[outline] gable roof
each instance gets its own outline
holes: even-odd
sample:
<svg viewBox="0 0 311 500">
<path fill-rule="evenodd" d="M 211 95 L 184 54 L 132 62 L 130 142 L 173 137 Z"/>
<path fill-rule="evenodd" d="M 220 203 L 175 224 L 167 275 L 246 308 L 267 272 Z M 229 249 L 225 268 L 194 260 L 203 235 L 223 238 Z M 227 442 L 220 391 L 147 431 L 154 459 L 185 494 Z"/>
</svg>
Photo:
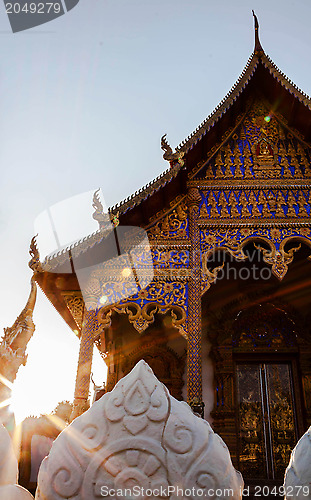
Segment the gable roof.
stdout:
<svg viewBox="0 0 311 500">
<path fill-rule="evenodd" d="M 259 41 L 257 20 L 255 17 L 255 41 L 254 50 L 240 76 L 229 92 L 210 115 L 200 124 L 194 132 L 177 147 L 174 153 L 166 142 L 165 156 L 170 162 L 170 167 L 154 180 L 123 201 L 109 209 L 110 214 L 119 216 L 120 224 L 138 226 L 148 228 L 160 217 L 158 213 L 161 208 L 170 206 L 173 201 L 185 195 L 187 191 L 187 181 L 195 176 L 198 163 L 203 161 L 236 120 L 237 116 L 246 112 L 249 97 L 260 93 L 276 112 L 284 117 L 289 127 L 299 132 L 307 142 L 311 143 L 311 99 L 285 76 L 265 53 Z M 91 265 L 100 249 L 105 237 L 105 231 L 99 230 L 93 234 L 45 260 L 42 265 L 42 269 L 35 272 L 35 279 L 48 298 L 73 330 L 79 335 L 80 326 L 66 301 L 66 295 L 80 290 L 77 277 L 70 267 L 72 257 L 83 260 Z M 83 303 L 83 298 L 76 296 L 74 300 Z M 182 161 L 179 160 L 182 152 Z M 76 308 L 80 305 L 74 304 Z"/>
<path fill-rule="evenodd" d="M 118 215 L 121 224 L 148 227 L 151 219 L 155 217 L 160 207 L 168 206 L 171 201 L 179 195 L 186 194 L 186 187 L 187 179 L 192 177 L 191 172 L 200 160 L 205 157 L 219 139 L 230 126 L 238 114 L 244 111 L 248 96 L 259 91 L 271 105 L 274 111 L 278 111 L 287 121 L 288 125 L 299 131 L 304 137 L 306 141 L 311 142 L 311 99 L 280 71 L 271 59 L 265 53 L 260 43 L 258 34 L 259 26 L 255 14 L 255 39 L 254 50 L 240 76 L 228 93 L 209 116 L 178 146 L 172 156 L 169 168 L 152 181 L 124 200 L 109 209 L 110 214 Z M 102 240 L 103 235 L 99 231 L 48 259 L 48 269 L 52 269 L 61 265 L 68 260 L 71 250 L 78 255 L 89 250 Z M 183 161 L 178 160 L 179 153 L 183 153 Z"/>
<path fill-rule="evenodd" d="M 264 51 L 259 40 L 259 26 L 257 18 L 253 12 L 255 24 L 255 37 L 254 50 L 240 76 L 228 93 L 209 116 L 177 147 L 172 157 L 176 157 L 171 163 L 171 167 L 158 177 L 129 197 L 109 209 L 111 213 L 115 214 L 119 212 L 120 218 L 129 212 L 134 213 L 124 219 L 125 223 L 138 223 L 135 212 L 142 204 L 146 205 L 146 210 L 151 215 L 153 204 L 147 201 L 164 189 L 169 192 L 168 186 L 178 177 L 183 169 L 183 162 L 179 163 L 176 159 L 177 153 L 183 153 L 187 173 L 191 178 L 191 171 L 202 156 L 202 152 L 206 152 L 211 149 L 217 137 L 221 136 L 232 119 L 232 115 L 237 115 L 243 108 L 243 97 L 259 88 L 271 105 L 287 120 L 288 124 L 299 131 L 307 142 L 311 142 L 311 98 L 301 90 L 283 73 L 279 69 Z M 184 188 L 183 182 L 177 183 L 180 189 Z M 166 195 L 162 197 L 168 202 L 170 197 Z M 145 226 L 149 222 L 145 220 Z M 175 193 L 175 189 L 170 190 Z"/>
<path fill-rule="evenodd" d="M 285 74 L 281 72 L 271 59 L 263 52 L 254 51 L 250 57 L 239 78 L 225 97 L 214 110 L 197 128 L 193 133 L 175 149 L 186 154 L 197 144 L 232 106 L 253 78 L 257 69 L 260 65 L 264 68 L 268 70 L 270 75 L 288 92 L 311 112 L 311 100 L 309 96 L 298 88 L 291 80 L 287 78 Z"/>
</svg>

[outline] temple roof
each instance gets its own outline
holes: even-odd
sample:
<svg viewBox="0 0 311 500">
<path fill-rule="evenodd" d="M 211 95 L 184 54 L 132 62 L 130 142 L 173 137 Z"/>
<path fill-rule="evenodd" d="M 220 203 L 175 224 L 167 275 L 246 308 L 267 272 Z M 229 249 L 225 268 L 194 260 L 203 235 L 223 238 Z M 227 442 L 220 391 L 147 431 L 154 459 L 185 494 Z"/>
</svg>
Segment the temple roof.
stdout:
<svg viewBox="0 0 311 500">
<path fill-rule="evenodd" d="M 179 163 L 176 159 L 171 162 L 171 168 L 124 200 L 109 209 L 114 214 L 119 212 L 120 216 L 136 208 L 170 183 L 178 176 L 185 162 L 188 175 L 191 179 L 191 171 L 202 154 L 212 147 L 215 137 L 222 133 L 232 118 L 232 114 L 238 114 L 245 103 L 243 97 L 259 90 L 264 97 L 270 102 L 273 111 L 277 111 L 287 120 L 288 124 L 299 131 L 307 142 L 311 142 L 311 98 L 301 90 L 283 73 L 279 69 L 264 51 L 259 39 L 259 26 L 257 18 L 254 13 L 254 30 L 255 38 L 254 49 L 238 79 L 227 94 L 210 115 L 184 140 L 178 146 L 172 156 L 176 158 L 182 153 L 184 161 Z M 130 223 L 138 222 L 135 217 Z M 221 126 L 222 121 L 226 126 Z"/>
<path fill-rule="evenodd" d="M 186 154 L 190 151 L 217 122 L 232 106 L 253 78 L 257 69 L 260 65 L 267 69 L 276 81 L 296 99 L 311 111 L 311 100 L 309 96 L 302 91 L 290 80 L 278 68 L 268 56 L 263 52 L 259 52 L 254 51 L 250 57 L 240 76 L 237 81 L 225 97 L 214 110 L 197 128 L 192 134 L 177 147 L 177 151 L 182 151 Z"/>
<path fill-rule="evenodd" d="M 181 142 L 172 155 L 173 161 L 169 162 L 171 166 L 156 178 L 127 198 L 108 209 L 111 214 L 118 215 L 122 224 L 135 225 L 147 227 L 160 207 L 167 205 L 175 197 L 186 192 L 186 180 L 192 177 L 192 171 L 195 166 L 229 127 L 233 120 L 245 107 L 245 102 L 250 95 L 260 92 L 270 104 L 273 111 L 279 112 L 285 119 L 289 126 L 299 131 L 307 142 L 311 142 L 311 100 L 309 96 L 298 88 L 274 63 L 264 51 L 259 39 L 259 26 L 257 18 L 254 13 L 254 32 L 255 36 L 254 49 L 240 76 L 227 94 L 214 110 L 185 140 Z M 77 254 L 83 253 L 101 240 L 102 235 L 99 231 L 76 243 L 70 248 Z M 48 259 L 51 265 L 55 256 L 58 264 L 67 260 L 68 248 Z M 179 156 L 183 156 L 183 161 L 178 161 Z M 168 158 L 167 152 L 164 157 Z"/>
<path fill-rule="evenodd" d="M 259 38 L 259 27 L 255 14 L 255 38 L 254 49 L 239 78 L 228 93 L 215 109 L 173 152 L 164 135 L 161 148 L 165 150 L 164 157 L 169 161 L 170 167 L 154 180 L 123 201 L 109 209 L 111 216 L 118 217 L 121 225 L 141 226 L 148 229 L 161 217 L 159 210 L 173 205 L 176 199 L 180 199 L 187 194 L 187 181 L 194 179 L 198 171 L 198 164 L 204 161 L 241 114 L 245 114 L 251 98 L 263 99 L 274 113 L 281 116 L 286 126 L 295 132 L 308 146 L 311 142 L 311 99 L 282 73 L 262 48 Z M 66 270 L 72 255 L 90 264 L 106 235 L 100 230 L 68 248 L 48 258 L 43 264 L 44 273 L 36 272 L 36 279 L 58 310 L 62 308 L 59 287 L 55 282 L 57 273 L 66 273 L 69 290 L 80 290 L 75 274 L 70 276 L 71 269 Z M 66 321 L 73 327 L 72 319 L 67 311 Z"/>
</svg>

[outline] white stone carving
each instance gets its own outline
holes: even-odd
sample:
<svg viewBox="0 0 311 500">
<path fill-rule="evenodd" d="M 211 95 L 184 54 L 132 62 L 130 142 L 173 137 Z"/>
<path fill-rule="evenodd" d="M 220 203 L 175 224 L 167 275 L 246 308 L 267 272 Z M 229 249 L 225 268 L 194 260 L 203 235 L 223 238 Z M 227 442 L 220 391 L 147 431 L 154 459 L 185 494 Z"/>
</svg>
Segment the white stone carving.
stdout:
<svg viewBox="0 0 311 500">
<path fill-rule="evenodd" d="M 9 434 L 2 424 L 0 424 L 0 500 L 33 500 L 33 496 L 25 489 L 17 485 L 18 469 L 17 459 L 16 459 Z"/>
<path fill-rule="evenodd" d="M 311 500 L 311 425 L 307 431 L 299 440 L 292 452 L 289 464 L 285 472 L 285 478 L 284 483 L 285 491 L 285 495 L 288 500 Z"/>
<path fill-rule="evenodd" d="M 176 400 L 169 394 L 165 386 L 157 380 L 151 369 L 144 361 L 140 361 L 128 375 L 120 380 L 112 392 L 106 394 L 85 413 L 76 419 L 59 436 L 54 443 L 49 455 L 42 463 L 39 473 L 36 500 L 59 500 L 63 499 L 84 500 L 95 500 L 106 496 L 118 498 L 148 498 L 164 497 L 174 499 L 186 497 L 190 500 L 206 496 L 217 499 L 240 499 L 243 486 L 242 475 L 233 468 L 228 449 L 219 436 L 215 434 L 207 422 L 195 416 L 187 404 Z M 232 488 L 231 497 L 224 489 Z"/>
</svg>

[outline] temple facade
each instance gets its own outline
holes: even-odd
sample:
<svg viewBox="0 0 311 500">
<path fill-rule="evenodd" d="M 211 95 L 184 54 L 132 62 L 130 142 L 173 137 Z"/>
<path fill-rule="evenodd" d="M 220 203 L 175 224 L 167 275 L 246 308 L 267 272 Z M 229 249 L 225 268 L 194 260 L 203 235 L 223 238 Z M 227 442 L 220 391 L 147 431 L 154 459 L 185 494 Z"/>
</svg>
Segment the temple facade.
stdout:
<svg viewBox="0 0 311 500">
<path fill-rule="evenodd" d="M 88 406 L 92 357 L 94 344 L 108 365 L 107 391 L 111 390 L 119 379 L 130 371 L 139 359 L 144 359 L 177 399 L 188 401 L 194 410 L 209 420 L 228 446 L 234 464 L 247 480 L 282 481 L 292 448 L 311 423 L 311 354 L 310 263 L 311 100 L 282 73 L 265 53 L 259 41 L 257 21 L 255 17 L 255 48 L 237 82 L 211 115 L 184 141 L 173 152 L 164 135 L 161 144 L 169 167 L 163 174 L 123 202 L 109 210 L 115 238 L 124 229 L 142 228 L 147 235 L 152 259 L 152 267 L 142 246 L 134 285 L 125 260 L 100 265 L 109 237 L 101 218 L 100 202 L 94 197 L 95 217 L 100 222 L 98 232 L 41 263 L 34 244 L 32 267 L 36 281 L 81 341 L 74 402 L 74 416 L 81 414 Z"/>
</svg>

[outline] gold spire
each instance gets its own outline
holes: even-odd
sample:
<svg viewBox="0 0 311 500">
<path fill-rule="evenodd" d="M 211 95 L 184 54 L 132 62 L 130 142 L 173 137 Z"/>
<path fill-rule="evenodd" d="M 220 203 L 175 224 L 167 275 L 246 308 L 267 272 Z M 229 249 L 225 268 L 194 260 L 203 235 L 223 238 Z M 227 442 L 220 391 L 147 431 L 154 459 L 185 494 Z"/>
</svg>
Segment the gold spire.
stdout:
<svg viewBox="0 0 311 500">
<path fill-rule="evenodd" d="M 254 12 L 254 10 L 252 10 L 253 15 L 254 19 L 255 40 L 254 53 L 258 55 L 261 53 L 264 53 L 264 51 L 261 45 L 259 38 L 259 25 L 257 17 Z"/>
</svg>

